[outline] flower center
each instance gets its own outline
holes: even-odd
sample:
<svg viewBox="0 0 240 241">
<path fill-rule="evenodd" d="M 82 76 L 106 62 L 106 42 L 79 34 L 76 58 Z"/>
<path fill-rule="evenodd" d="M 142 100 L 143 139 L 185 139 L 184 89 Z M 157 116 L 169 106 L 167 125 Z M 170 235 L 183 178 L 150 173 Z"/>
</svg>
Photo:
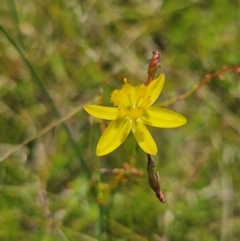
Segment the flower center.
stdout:
<svg viewBox="0 0 240 241">
<path fill-rule="evenodd" d="M 135 87 L 127 83 L 127 79 L 124 79 L 124 83 L 121 89 L 117 89 L 112 92 L 111 97 L 111 101 L 118 109 L 118 118 L 126 118 L 126 117 L 130 119 L 135 120 L 141 117 L 145 109 L 148 108 L 150 96 L 148 95 L 148 91 L 146 86 L 144 85 L 143 84 Z"/>
</svg>

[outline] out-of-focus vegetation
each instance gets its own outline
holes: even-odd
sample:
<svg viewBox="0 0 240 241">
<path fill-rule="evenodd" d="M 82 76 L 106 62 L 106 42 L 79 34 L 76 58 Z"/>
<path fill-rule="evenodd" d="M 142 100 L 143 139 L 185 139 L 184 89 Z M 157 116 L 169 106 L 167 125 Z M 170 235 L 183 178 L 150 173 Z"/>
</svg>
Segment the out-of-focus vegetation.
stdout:
<svg viewBox="0 0 240 241">
<path fill-rule="evenodd" d="M 167 80 L 158 103 L 168 100 L 193 88 L 205 75 L 226 67 L 232 67 L 240 64 L 240 2 L 236 0 L 204 1 L 173 0 L 165 1 L 152 0 L 120 1 L 47 0 L 43 1 L 3 0 L 0 7 L 0 151 L 0 241 L 72 240 L 141 241 L 145 240 L 162 241 L 196 240 L 212 241 L 239 240 L 240 234 L 240 103 L 240 76 L 234 72 L 227 73 L 213 79 L 196 93 L 183 101 L 177 101 L 169 108 L 184 115 L 189 120 L 185 126 L 175 129 L 150 129 L 159 147 L 159 153 L 154 159 L 162 179 L 162 186 L 167 202 L 162 205 L 148 185 L 146 170 L 147 157 L 137 146 L 131 135 L 115 152 L 103 157 L 96 157 L 95 149 L 101 133 L 108 123 L 91 117 L 81 109 L 84 104 L 98 99 L 99 104 L 110 105 L 109 97 L 112 90 L 120 86 L 125 76 L 134 85 L 147 81 L 147 70 L 152 50 L 161 50 L 161 72 L 165 73 Z M 74 110 L 76 114 L 68 118 Z M 23 143 L 22 148 L 14 148 Z M 60 117 L 67 117 L 62 122 Z"/>
</svg>

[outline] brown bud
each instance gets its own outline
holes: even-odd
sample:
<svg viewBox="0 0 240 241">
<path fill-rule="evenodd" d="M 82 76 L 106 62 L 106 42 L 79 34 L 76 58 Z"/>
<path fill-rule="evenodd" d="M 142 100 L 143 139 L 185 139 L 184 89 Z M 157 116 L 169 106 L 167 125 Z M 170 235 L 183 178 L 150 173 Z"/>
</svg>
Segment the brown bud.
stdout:
<svg viewBox="0 0 240 241">
<path fill-rule="evenodd" d="M 148 79 L 146 85 L 149 85 L 154 78 L 156 72 L 158 67 L 161 67 L 160 62 L 160 51 L 156 50 L 152 52 L 153 55 L 150 61 L 148 69 Z"/>
</svg>

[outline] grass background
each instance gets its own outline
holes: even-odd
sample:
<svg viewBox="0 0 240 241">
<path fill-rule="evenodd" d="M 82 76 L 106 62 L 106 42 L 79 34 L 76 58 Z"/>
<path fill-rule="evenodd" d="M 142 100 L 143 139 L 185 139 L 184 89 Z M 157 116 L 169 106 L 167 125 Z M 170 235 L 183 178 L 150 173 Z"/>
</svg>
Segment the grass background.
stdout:
<svg viewBox="0 0 240 241">
<path fill-rule="evenodd" d="M 167 80 L 158 103 L 187 92 L 207 75 L 221 69 L 239 65 L 240 40 L 240 2 L 236 0 L 173 1 L 141 0 L 124 1 L 70 0 L 44 1 L 2 0 L 0 8 L 0 157 L 0 240 L 48 240 L 78 240 L 89 241 L 98 240 L 141 241 L 148 240 L 159 241 L 198 240 L 211 241 L 240 240 L 240 224 L 240 147 L 240 88 L 239 75 L 233 71 L 214 78 L 196 93 L 183 101 L 178 101 L 167 107 L 184 115 L 188 120 L 187 125 L 176 129 L 150 129 L 159 147 L 159 154 L 154 158 L 162 180 L 162 187 L 168 202 L 161 204 L 147 183 L 146 167 L 147 159 L 143 152 L 138 148 L 131 134 L 124 144 L 112 153 L 104 157 L 96 157 L 95 148 L 102 131 L 109 123 L 92 118 L 82 110 L 83 104 L 98 99 L 99 104 L 109 105 L 109 96 L 112 90 L 120 86 L 125 76 L 133 84 L 145 83 L 147 79 L 147 70 L 152 50 L 161 50 L 161 72 L 165 73 Z"/>
</svg>

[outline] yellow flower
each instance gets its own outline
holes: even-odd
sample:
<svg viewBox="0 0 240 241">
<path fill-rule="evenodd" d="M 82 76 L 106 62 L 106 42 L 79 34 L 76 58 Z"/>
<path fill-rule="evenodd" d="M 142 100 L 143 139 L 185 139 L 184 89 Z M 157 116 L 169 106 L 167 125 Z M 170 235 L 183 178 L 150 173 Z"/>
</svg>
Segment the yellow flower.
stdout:
<svg viewBox="0 0 240 241">
<path fill-rule="evenodd" d="M 87 105 L 83 107 L 89 114 L 97 118 L 108 120 L 113 120 L 106 129 L 100 139 L 98 143 L 96 152 L 97 156 L 105 155 L 113 151 L 122 144 L 127 137 L 131 129 L 137 142 L 144 152 L 152 155 L 156 155 L 158 150 L 155 142 L 145 125 L 163 128 L 172 128 L 180 126 L 187 122 L 186 118 L 179 114 L 164 108 L 155 107 L 151 107 L 161 93 L 164 84 L 165 78 L 164 74 L 160 74 L 157 78 L 152 81 L 147 87 L 144 84 L 134 87 L 128 83 L 126 79 L 124 79 L 124 83 L 121 89 L 114 90 L 111 95 L 111 101 L 115 107 L 109 107 L 93 105 Z"/>
</svg>

